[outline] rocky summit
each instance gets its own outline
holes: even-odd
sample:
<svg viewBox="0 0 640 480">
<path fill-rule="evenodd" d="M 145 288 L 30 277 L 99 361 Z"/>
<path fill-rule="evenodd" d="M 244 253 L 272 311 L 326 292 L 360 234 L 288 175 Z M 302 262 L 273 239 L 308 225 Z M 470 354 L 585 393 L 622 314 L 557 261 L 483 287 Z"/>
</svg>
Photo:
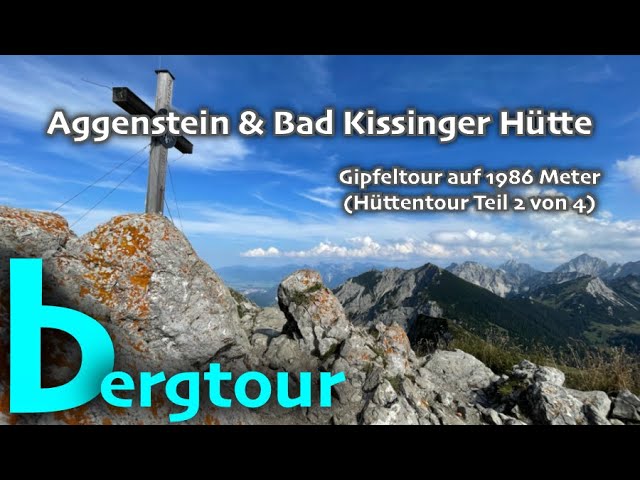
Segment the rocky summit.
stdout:
<svg viewBox="0 0 640 480">
<path fill-rule="evenodd" d="M 153 215 L 125 215 L 116 217 L 84 236 L 75 236 L 63 218 L 55 214 L 0 207 L 0 423 L 23 424 L 166 424 L 173 405 L 158 394 L 152 407 L 121 409 L 109 406 L 100 398 L 70 411 L 33 415 L 13 415 L 9 413 L 8 386 L 9 258 L 43 258 L 43 302 L 79 310 L 98 320 L 110 333 L 116 352 L 116 368 L 131 373 L 163 370 L 169 372 L 203 370 L 213 361 L 237 375 L 248 370 L 259 370 L 274 379 L 278 372 L 290 372 L 294 384 L 300 371 L 345 373 L 346 381 L 334 387 L 332 408 L 284 409 L 272 401 L 260 409 L 203 407 L 189 423 L 218 424 L 468 424 L 518 425 L 535 424 L 640 424 L 640 399 L 627 390 L 612 397 L 603 392 L 581 392 L 565 388 L 562 371 L 524 361 L 506 375 L 498 376 L 476 358 L 460 350 L 436 350 L 426 356 L 416 355 L 403 326 L 388 317 L 353 323 L 338 300 L 314 270 L 300 270 L 287 277 L 278 287 L 278 307 L 260 308 L 225 285 L 214 271 L 199 258 L 187 240 L 165 217 Z M 70 338 L 47 330 L 43 344 L 44 383 L 53 386 L 72 378 L 78 367 L 81 353 Z M 428 313 L 436 315 L 438 305 L 432 304 Z"/>
</svg>

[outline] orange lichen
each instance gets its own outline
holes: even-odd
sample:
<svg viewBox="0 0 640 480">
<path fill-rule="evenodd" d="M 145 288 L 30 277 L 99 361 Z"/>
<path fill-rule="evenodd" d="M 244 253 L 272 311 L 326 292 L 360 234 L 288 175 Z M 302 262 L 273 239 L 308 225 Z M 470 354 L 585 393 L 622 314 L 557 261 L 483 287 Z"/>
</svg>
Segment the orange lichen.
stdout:
<svg viewBox="0 0 640 480">
<path fill-rule="evenodd" d="M 137 351 L 143 353 L 147 351 L 145 344 L 140 340 L 132 344 L 132 347 Z"/>
<path fill-rule="evenodd" d="M 107 403 L 107 407 L 109 410 L 113 415 L 124 415 L 126 410 L 122 408 L 113 406 L 114 405 L 108 404 Z"/>
<path fill-rule="evenodd" d="M 0 414 L 4 414 L 7 418 L 8 423 L 14 425 L 18 422 L 18 416 L 10 414 L 9 393 L 5 390 L 0 391 Z"/>
<path fill-rule="evenodd" d="M 79 290 L 79 295 L 82 299 L 83 298 L 90 293 L 88 288 L 85 286 L 81 286 Z"/>
<path fill-rule="evenodd" d="M 32 224 L 36 226 L 40 229 L 46 232 L 56 234 L 68 234 L 69 230 L 66 220 L 61 216 L 56 214 L 44 212 L 35 212 L 18 209 L 0 208 L 0 218 L 13 220 L 22 224 Z"/>
<path fill-rule="evenodd" d="M 160 408 L 164 407 L 165 403 L 164 397 L 160 393 L 156 392 L 152 392 L 152 402 L 150 408 L 151 413 L 154 418 L 158 418 L 159 408 Z"/>
<path fill-rule="evenodd" d="M 104 417 L 102 421 L 102 425 L 112 425 L 112 420 L 107 417 Z"/>
<path fill-rule="evenodd" d="M 220 423 L 219 419 L 214 416 L 207 413 L 204 417 L 204 423 L 207 425 L 220 425 Z"/>
<path fill-rule="evenodd" d="M 130 282 L 134 285 L 145 290 L 147 289 L 151 279 L 151 275 L 150 271 L 148 272 L 144 272 L 143 274 L 139 274 L 133 275 L 129 277 Z M 146 266 L 144 268 L 148 270 Z"/>
<path fill-rule="evenodd" d="M 84 405 L 70 410 L 59 411 L 54 413 L 54 418 L 65 423 L 69 425 L 85 425 L 94 424 L 91 418 L 88 414 L 88 405 Z"/>
<path fill-rule="evenodd" d="M 87 239 L 93 248 L 86 254 L 82 260 L 88 271 L 84 276 L 87 281 L 86 292 L 111 309 L 122 306 L 142 318 L 146 318 L 149 314 L 150 309 L 146 295 L 153 271 L 150 267 L 151 259 L 149 251 L 151 242 L 149 225 L 135 221 L 137 217 L 127 216 L 117 217 L 109 223 L 98 227 L 94 232 L 90 233 Z M 125 298 L 117 296 L 113 288 L 119 286 L 118 292 L 127 291 Z M 134 257 L 133 261 L 123 264 L 122 259 Z"/>
<path fill-rule="evenodd" d="M 0 413 L 5 414 L 9 414 L 10 410 L 9 399 L 9 395 L 3 390 L 1 391 L 0 392 Z"/>
</svg>

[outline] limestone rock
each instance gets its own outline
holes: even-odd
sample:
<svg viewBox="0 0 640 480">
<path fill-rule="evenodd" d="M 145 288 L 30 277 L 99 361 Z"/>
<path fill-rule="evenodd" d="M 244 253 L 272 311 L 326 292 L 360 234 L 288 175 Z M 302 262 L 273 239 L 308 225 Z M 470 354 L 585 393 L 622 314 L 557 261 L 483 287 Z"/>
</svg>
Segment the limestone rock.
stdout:
<svg viewBox="0 0 640 480">
<path fill-rule="evenodd" d="M 577 425 L 586 424 L 587 420 L 584 413 L 582 402 L 570 394 L 562 387 L 550 382 L 544 381 L 534 383 L 528 391 L 528 397 L 531 404 L 531 409 L 534 420 L 539 423 L 549 425 Z"/>
<path fill-rule="evenodd" d="M 477 391 L 487 388 L 494 381 L 499 378 L 492 371 L 476 358 L 460 350 L 454 351 L 436 351 L 424 367 L 425 372 L 431 383 L 441 390 L 449 391 L 455 396 L 461 399 L 470 400 L 474 399 Z"/>
<path fill-rule="evenodd" d="M 0 207 L 0 292 L 6 291 L 9 281 L 9 258 L 34 257 L 43 259 L 43 299 L 45 304 L 67 307 L 82 311 L 102 323 L 112 338 L 116 352 L 116 368 L 136 375 L 139 370 L 165 371 L 168 375 L 180 371 L 189 371 L 214 361 L 241 369 L 236 360 L 249 352 L 249 342 L 240 325 L 236 305 L 228 289 L 210 267 L 198 257 L 185 237 L 165 217 L 153 215 L 127 215 L 116 217 L 82 237 L 75 237 L 62 218 L 57 215 Z M 154 409 L 110 409 L 100 398 L 82 407 L 53 414 L 14 417 L 20 423 L 167 423 L 170 406 L 160 400 Z M 79 367 L 80 353 L 75 343 L 54 333 L 43 340 L 45 381 L 68 381 Z M 231 423 L 248 421 L 252 412 L 234 410 L 217 414 L 205 411 L 194 423 Z M 0 405 L 5 403 L 7 372 L 0 371 L 2 390 Z M 0 295 L 0 303 L 7 305 L 7 299 Z M 6 330 L 0 335 L 6 343 Z"/>
<path fill-rule="evenodd" d="M 0 258 L 18 257 L 23 258 L 49 257 L 59 249 L 64 246 L 69 239 L 75 237 L 69 229 L 67 221 L 61 216 L 53 213 L 11 208 L 0 206 Z"/>
<path fill-rule="evenodd" d="M 284 327 L 287 321 L 283 312 L 276 308 L 272 307 L 267 307 L 259 311 L 252 320 L 251 324 L 250 339 L 253 346 L 257 348 L 257 353 L 261 355 L 265 352 L 271 341 L 273 339 L 281 335 Z"/>
<path fill-rule="evenodd" d="M 363 418 L 365 423 L 371 425 L 388 425 L 393 424 L 395 425 L 410 424 L 414 425 L 419 423 L 417 414 L 408 402 L 404 397 L 399 397 L 395 402 L 387 406 L 381 406 L 373 402 L 368 404 L 363 413 Z"/>
<path fill-rule="evenodd" d="M 199 258 L 185 237 L 164 216 L 146 214 L 118 216 L 82 237 L 69 239 L 63 254 L 52 257 L 52 286 L 59 301 L 76 300 L 80 309 L 105 322 L 108 329 L 120 340 L 119 347 L 135 358 L 145 357 L 145 365 L 172 371 L 184 370 L 193 365 L 203 365 L 230 349 L 247 351 L 248 341 L 245 332 L 240 327 L 237 306 L 229 290 L 211 268 Z"/>
<path fill-rule="evenodd" d="M 611 409 L 612 401 L 606 393 L 601 391 L 589 391 L 585 392 L 572 389 L 566 389 L 569 394 L 583 403 L 583 410 L 587 419 L 590 424 L 602 425 L 606 425 L 610 424 L 607 418 Z"/>
<path fill-rule="evenodd" d="M 523 360 L 521 363 L 513 367 L 512 374 L 515 378 L 531 381 L 542 382 L 547 382 L 559 386 L 563 386 L 565 381 L 565 376 L 563 372 L 555 368 L 544 366 L 539 366 L 527 360 Z"/>
<path fill-rule="evenodd" d="M 318 272 L 311 270 L 300 270 L 287 277 L 280 285 L 278 291 L 278 303 L 288 319 L 287 327 L 293 335 L 300 338 L 306 350 L 321 357 L 326 355 L 337 347 L 337 345 L 349 336 L 351 326 L 345 316 L 343 308 L 335 296 L 323 285 L 321 276 Z"/>
<path fill-rule="evenodd" d="M 239 292 L 231 288 L 228 288 L 236 305 L 236 308 L 241 325 L 247 335 L 251 336 L 253 328 L 253 323 L 256 316 L 262 310 L 257 305 Z"/>
<path fill-rule="evenodd" d="M 393 376 L 404 375 L 409 368 L 409 360 L 410 356 L 413 352 L 407 335 L 402 327 L 396 323 L 385 328 L 382 324 L 378 324 L 381 333 L 380 338 L 380 345 L 383 350 L 383 355 L 388 373 Z"/>
<path fill-rule="evenodd" d="M 640 398 L 633 394 L 628 390 L 624 390 L 619 392 L 614 401 L 612 415 L 615 418 L 627 422 L 640 423 Z"/>
</svg>

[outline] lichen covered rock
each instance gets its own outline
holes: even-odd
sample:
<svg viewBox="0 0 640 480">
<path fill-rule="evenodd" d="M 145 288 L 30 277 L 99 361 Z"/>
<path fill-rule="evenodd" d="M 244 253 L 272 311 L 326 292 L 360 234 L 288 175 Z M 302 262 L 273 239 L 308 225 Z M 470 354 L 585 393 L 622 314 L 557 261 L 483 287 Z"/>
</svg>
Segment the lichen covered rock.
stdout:
<svg viewBox="0 0 640 480">
<path fill-rule="evenodd" d="M 394 309 L 393 315 L 378 314 L 360 317 L 354 326 L 347 318 L 338 298 L 324 286 L 318 272 L 302 269 L 285 278 L 278 289 L 278 307 L 261 309 L 236 292 L 230 291 L 171 222 L 159 215 L 121 215 L 78 238 L 60 215 L 0 207 L 0 423 L 123 424 L 167 423 L 169 413 L 182 410 L 169 402 L 161 389 L 152 393 L 153 407 L 121 409 L 110 406 L 99 398 L 73 410 L 41 415 L 9 415 L 8 370 L 9 258 L 43 258 L 43 303 L 76 309 L 98 320 L 110 333 L 116 353 L 116 368 L 136 376 L 141 371 L 173 373 L 206 369 L 213 361 L 236 376 L 247 370 L 259 370 L 274 382 L 279 372 L 288 372 L 291 392 L 298 391 L 300 371 L 312 372 L 316 393 L 318 372 L 344 373 L 345 381 L 333 386 L 331 408 L 319 408 L 316 397 L 312 408 L 282 409 L 274 400 L 258 410 L 237 407 L 217 409 L 206 402 L 205 385 L 200 385 L 200 413 L 186 423 L 212 424 L 264 423 L 323 424 L 410 424 L 433 425 L 474 424 L 519 425 L 527 423 L 562 424 L 615 424 L 640 422 L 640 400 L 629 392 L 621 392 L 612 404 L 605 392 L 580 392 L 565 388 L 563 372 L 526 361 L 515 366 L 508 376 L 499 377 L 476 358 L 464 352 L 437 350 L 425 358 L 415 354 L 405 331 L 409 318 L 402 308 Z M 75 342 L 63 333 L 45 332 L 43 343 L 43 383 L 50 385 L 70 380 L 77 371 L 82 355 Z M 408 281 L 398 287 L 398 293 L 418 288 L 419 283 Z M 362 284 L 355 293 L 364 302 L 372 293 Z M 223 395 L 231 399 L 233 384 L 227 384 Z M 341 292 L 345 295 L 356 287 L 348 282 Z M 404 278 L 392 272 L 389 282 Z M 439 274 L 433 268 L 424 274 Z"/>
<path fill-rule="evenodd" d="M 312 270 L 299 270 L 285 279 L 281 284 L 278 290 L 278 300 L 280 307 L 288 319 L 287 329 L 300 340 L 305 349 L 311 353 L 324 356 L 349 336 L 351 326 L 345 316 L 343 308 L 335 296 L 323 284 L 319 273 Z"/>
</svg>

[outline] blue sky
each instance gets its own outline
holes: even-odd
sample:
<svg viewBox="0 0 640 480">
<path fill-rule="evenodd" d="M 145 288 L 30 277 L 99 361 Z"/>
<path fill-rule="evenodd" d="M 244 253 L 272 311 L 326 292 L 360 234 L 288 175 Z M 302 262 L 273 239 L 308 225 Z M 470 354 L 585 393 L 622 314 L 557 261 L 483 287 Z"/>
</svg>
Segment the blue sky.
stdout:
<svg viewBox="0 0 640 480">
<path fill-rule="evenodd" d="M 171 170 L 184 230 L 201 256 L 214 265 L 372 261 L 407 266 L 432 262 L 441 265 L 470 259 L 494 266 L 511 257 L 546 269 L 586 251 L 616 262 L 640 260 L 640 57 L 498 57 L 256 56 L 166 56 L 126 57 L 87 56 L 55 57 L 0 56 L 0 205 L 51 210 L 144 146 L 146 140 L 115 138 L 99 145 L 75 144 L 61 136 L 50 138 L 44 134 L 53 109 L 60 107 L 71 113 L 117 113 L 109 89 L 88 83 L 84 79 L 108 86 L 128 86 L 151 104 L 155 91 L 155 69 L 160 65 L 175 74 L 174 105 L 183 112 L 195 112 L 201 107 L 236 117 L 241 110 L 251 106 L 266 116 L 276 107 L 318 115 L 329 105 L 339 109 L 373 107 L 382 112 L 399 113 L 412 106 L 425 113 L 496 113 L 498 109 L 534 106 L 592 114 L 596 132 L 591 138 L 498 138 L 495 123 L 485 138 L 463 138 L 443 146 L 435 138 L 269 137 L 192 138 L 195 154 L 181 157 L 175 150 L 170 152 Z M 481 164 L 488 169 L 513 166 L 601 168 L 605 174 L 602 185 L 592 190 L 599 198 L 599 212 L 588 219 L 574 214 L 396 214 L 359 214 L 349 218 L 338 206 L 346 190 L 337 183 L 337 171 L 348 164 L 369 168 L 378 165 L 425 169 L 471 168 Z M 60 210 L 79 235 L 116 214 L 143 211 L 147 168 L 140 168 L 113 194 L 79 222 L 73 223 L 122 179 L 145 157 L 140 155 Z M 167 200 L 178 225 L 173 193 L 169 186 Z M 426 189 L 411 189 L 411 194 L 434 192 Z M 583 191 L 558 189 L 570 195 Z"/>
</svg>

